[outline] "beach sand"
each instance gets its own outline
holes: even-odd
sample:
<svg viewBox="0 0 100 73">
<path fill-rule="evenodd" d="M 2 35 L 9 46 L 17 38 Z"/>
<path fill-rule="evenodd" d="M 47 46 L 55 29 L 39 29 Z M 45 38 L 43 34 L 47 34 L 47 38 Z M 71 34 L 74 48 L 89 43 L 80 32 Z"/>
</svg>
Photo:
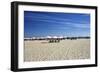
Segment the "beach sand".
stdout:
<svg viewBox="0 0 100 73">
<path fill-rule="evenodd" d="M 48 43 L 48 41 L 44 40 L 38 40 L 28 41 L 24 41 L 24 60 L 25 62 L 36 61 L 45 61 L 60 60 L 73 60 L 77 59 L 75 60 L 80 59 L 89 59 L 90 57 L 90 39 L 83 39 L 71 40 L 65 39 L 67 40 L 62 40 L 58 43 Z"/>
</svg>

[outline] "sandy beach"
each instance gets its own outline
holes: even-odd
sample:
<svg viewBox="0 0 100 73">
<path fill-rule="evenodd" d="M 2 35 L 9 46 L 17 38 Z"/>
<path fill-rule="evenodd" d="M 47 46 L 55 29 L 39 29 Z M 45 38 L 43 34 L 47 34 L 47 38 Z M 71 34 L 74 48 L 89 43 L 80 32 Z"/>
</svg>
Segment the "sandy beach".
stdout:
<svg viewBox="0 0 100 73">
<path fill-rule="evenodd" d="M 81 59 L 89 59 L 90 57 L 90 39 L 83 39 L 71 40 L 65 39 L 67 40 L 62 40 L 58 43 L 48 43 L 48 41 L 46 40 L 38 40 L 28 41 L 24 41 L 24 61 L 28 62 L 31 61 L 45 61 L 60 60 L 66 60 Z"/>
</svg>

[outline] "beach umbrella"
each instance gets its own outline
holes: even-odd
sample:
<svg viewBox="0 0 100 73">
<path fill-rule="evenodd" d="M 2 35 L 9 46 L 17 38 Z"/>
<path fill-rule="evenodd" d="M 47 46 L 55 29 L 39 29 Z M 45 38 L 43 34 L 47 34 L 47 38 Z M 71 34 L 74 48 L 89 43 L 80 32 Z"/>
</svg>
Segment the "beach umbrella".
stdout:
<svg viewBox="0 0 100 73">
<path fill-rule="evenodd" d="M 58 37 L 57 36 L 53 36 L 53 38 L 57 39 Z"/>
<path fill-rule="evenodd" d="M 46 38 L 53 38 L 51 36 L 47 36 Z"/>
<path fill-rule="evenodd" d="M 63 38 L 63 36 L 58 37 L 61 38 Z"/>
<path fill-rule="evenodd" d="M 37 39 L 35 38 L 37 37 L 32 37 L 33 40 Z"/>
</svg>

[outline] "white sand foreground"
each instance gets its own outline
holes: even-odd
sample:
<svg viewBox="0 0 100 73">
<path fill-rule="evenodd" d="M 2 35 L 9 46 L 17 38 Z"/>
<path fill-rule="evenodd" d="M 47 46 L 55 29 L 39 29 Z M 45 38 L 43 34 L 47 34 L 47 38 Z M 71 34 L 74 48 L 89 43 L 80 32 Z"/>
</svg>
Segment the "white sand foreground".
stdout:
<svg viewBox="0 0 100 73">
<path fill-rule="evenodd" d="M 58 60 L 65 60 L 80 59 L 89 59 L 90 57 L 90 39 L 81 39 L 73 40 L 69 40 L 65 39 L 67 40 L 62 40 L 58 43 L 48 43 L 48 41 L 44 40 L 40 40 L 28 41 L 24 41 L 24 61 L 28 62 L 31 61 L 43 61 Z"/>
</svg>

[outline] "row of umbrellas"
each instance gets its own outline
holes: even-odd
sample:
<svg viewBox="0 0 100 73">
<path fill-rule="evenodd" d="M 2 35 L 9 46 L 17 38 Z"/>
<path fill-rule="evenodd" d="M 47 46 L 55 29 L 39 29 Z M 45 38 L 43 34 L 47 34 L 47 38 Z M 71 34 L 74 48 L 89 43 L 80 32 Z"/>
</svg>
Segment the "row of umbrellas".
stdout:
<svg viewBox="0 0 100 73">
<path fill-rule="evenodd" d="M 65 37 L 61 36 L 47 36 L 45 37 L 38 37 L 26 38 L 24 39 L 49 39 L 54 38 L 55 39 L 60 38 L 60 39 Z"/>
</svg>

